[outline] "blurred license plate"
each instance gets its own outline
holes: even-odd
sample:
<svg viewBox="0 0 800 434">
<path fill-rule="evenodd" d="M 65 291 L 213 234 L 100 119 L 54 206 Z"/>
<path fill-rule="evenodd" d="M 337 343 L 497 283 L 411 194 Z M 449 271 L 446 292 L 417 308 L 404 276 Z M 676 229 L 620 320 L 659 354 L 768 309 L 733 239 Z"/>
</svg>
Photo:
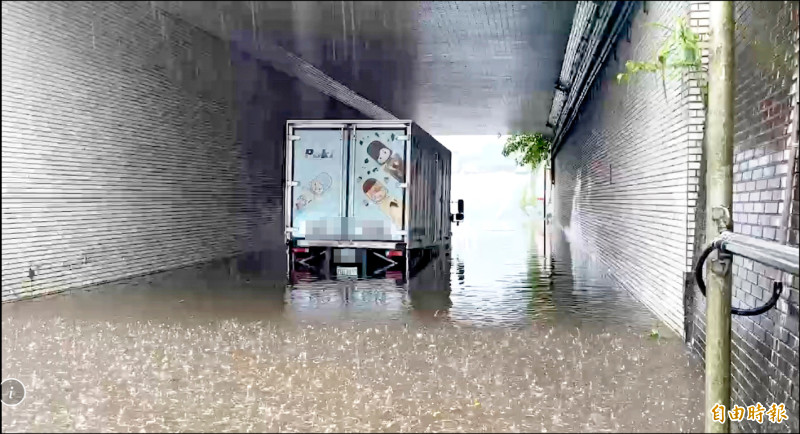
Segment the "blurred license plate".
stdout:
<svg viewBox="0 0 800 434">
<path fill-rule="evenodd" d="M 358 274 L 358 267 L 345 267 L 337 266 L 337 275 L 350 276 L 357 276 Z"/>
</svg>

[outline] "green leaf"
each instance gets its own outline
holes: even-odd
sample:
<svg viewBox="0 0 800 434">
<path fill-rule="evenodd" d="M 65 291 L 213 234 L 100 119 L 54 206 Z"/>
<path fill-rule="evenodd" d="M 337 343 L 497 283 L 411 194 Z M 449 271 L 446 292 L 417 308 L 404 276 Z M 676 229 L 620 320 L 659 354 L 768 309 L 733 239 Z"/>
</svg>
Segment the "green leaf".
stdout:
<svg viewBox="0 0 800 434">
<path fill-rule="evenodd" d="M 684 71 L 703 71 L 702 57 L 699 45 L 700 37 L 692 31 L 687 20 L 682 17 L 676 20 L 673 27 L 669 27 L 660 23 L 647 23 L 648 26 L 660 28 L 668 32 L 661 46 L 657 51 L 655 57 L 652 61 L 639 61 L 629 60 L 625 62 L 625 72 L 617 74 L 617 83 L 628 82 L 633 76 L 642 73 L 658 73 L 661 77 L 665 99 L 667 95 L 666 88 L 667 70 L 669 70 L 669 79 L 679 79 Z"/>
<path fill-rule="evenodd" d="M 502 150 L 502 155 L 507 157 L 514 154 L 516 163 L 521 166 L 529 166 L 534 168 L 549 158 L 550 147 L 551 143 L 540 133 L 524 133 L 511 135 L 508 139 Z"/>
<path fill-rule="evenodd" d="M 646 26 L 655 27 L 661 28 L 666 30 L 672 32 L 672 29 L 660 23 L 656 22 L 649 22 L 651 23 L 647 23 Z"/>
</svg>

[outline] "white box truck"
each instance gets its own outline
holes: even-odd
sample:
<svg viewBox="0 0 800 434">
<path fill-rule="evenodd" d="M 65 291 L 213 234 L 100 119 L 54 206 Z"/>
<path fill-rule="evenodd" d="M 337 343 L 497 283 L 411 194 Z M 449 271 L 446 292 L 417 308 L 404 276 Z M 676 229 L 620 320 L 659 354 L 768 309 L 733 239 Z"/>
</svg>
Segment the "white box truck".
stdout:
<svg viewBox="0 0 800 434">
<path fill-rule="evenodd" d="M 432 257 L 449 253 L 452 222 L 463 220 L 463 201 L 458 201 L 458 213 L 452 213 L 450 200 L 451 152 L 416 124 L 406 120 L 289 120 L 286 128 L 285 195 L 285 230 L 290 278 L 293 272 L 317 272 L 325 276 L 336 275 L 366 277 L 400 273 L 405 277 Z"/>
</svg>

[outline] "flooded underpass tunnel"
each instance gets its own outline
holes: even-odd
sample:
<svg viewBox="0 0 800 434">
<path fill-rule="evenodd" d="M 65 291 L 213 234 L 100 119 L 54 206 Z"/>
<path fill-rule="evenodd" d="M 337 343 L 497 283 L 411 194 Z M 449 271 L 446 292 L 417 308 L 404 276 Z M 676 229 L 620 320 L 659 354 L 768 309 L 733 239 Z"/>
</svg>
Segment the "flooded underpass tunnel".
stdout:
<svg viewBox="0 0 800 434">
<path fill-rule="evenodd" d="M 799 426 L 798 287 L 798 10 L 797 2 L 718 2 L 733 7 L 735 59 L 730 152 L 730 207 L 713 208 L 708 186 L 727 178 L 707 175 L 725 159 L 707 148 L 712 30 L 716 5 L 706 1 L 656 2 L 328 2 L 19 1 L 2 4 L 2 432 L 694 432 L 715 429 L 739 432 L 798 432 Z M 706 349 L 716 341 L 712 273 L 728 273 L 731 306 L 728 370 L 729 396 L 718 427 L 707 399 L 709 377 Z M 714 239 L 711 227 L 727 218 L 727 232 Z M 706 259 L 730 264 L 703 268 Z"/>
<path fill-rule="evenodd" d="M 539 256 L 536 247 L 543 240 L 540 228 L 522 228 L 475 240 L 482 250 L 457 249 L 404 284 L 391 279 L 304 281 L 289 286 L 256 270 L 232 274 L 222 263 L 135 278 L 83 291 L 3 305 L 3 369 L 25 383 L 28 396 L 24 407 L 4 408 L 4 426 L 9 431 L 167 431 L 458 431 L 691 431 L 702 427 L 702 373 L 700 360 L 689 353 L 680 337 L 662 326 L 657 336 L 658 320 L 628 294 L 586 274 L 571 262 L 568 243 L 563 239 L 556 256 Z M 505 261 L 494 273 L 480 266 L 483 254 L 503 254 Z"/>
</svg>

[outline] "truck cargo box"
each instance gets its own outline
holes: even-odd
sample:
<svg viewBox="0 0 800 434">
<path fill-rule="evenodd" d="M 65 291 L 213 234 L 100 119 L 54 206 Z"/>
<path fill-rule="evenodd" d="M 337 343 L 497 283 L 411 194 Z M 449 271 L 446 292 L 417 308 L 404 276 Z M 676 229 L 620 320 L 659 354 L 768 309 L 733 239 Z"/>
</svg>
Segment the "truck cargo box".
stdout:
<svg viewBox="0 0 800 434">
<path fill-rule="evenodd" d="M 312 247 L 342 247 L 376 249 L 415 249 L 450 245 L 450 190 L 451 152 L 412 121 L 336 120 L 299 120 L 287 122 L 285 204 L 286 239 L 289 246 Z"/>
</svg>

